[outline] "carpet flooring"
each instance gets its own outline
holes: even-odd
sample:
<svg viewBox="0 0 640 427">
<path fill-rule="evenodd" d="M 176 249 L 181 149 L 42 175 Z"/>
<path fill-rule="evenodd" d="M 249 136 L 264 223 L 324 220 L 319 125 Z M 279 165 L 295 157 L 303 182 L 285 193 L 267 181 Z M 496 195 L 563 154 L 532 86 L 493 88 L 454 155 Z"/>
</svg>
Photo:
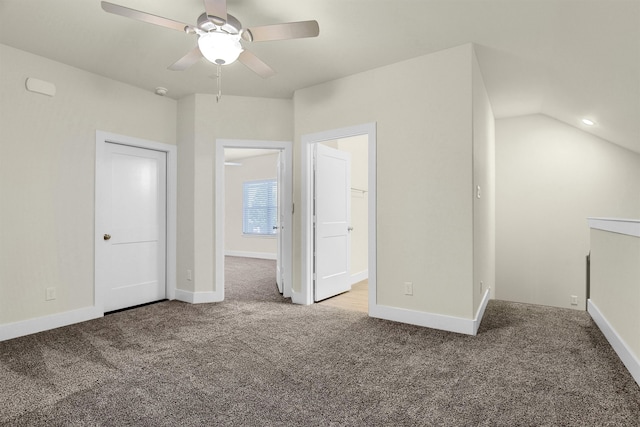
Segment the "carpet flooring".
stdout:
<svg viewBox="0 0 640 427">
<path fill-rule="evenodd" d="M 366 314 L 322 305 L 297 306 L 277 294 L 274 261 L 228 258 L 226 264 L 226 302 L 194 305 L 169 300 L 94 320 L 0 343 L 0 425 L 9 426 L 484 426 L 640 426 L 640 390 L 586 312 L 496 301 L 489 303 L 477 337 L 473 337 L 370 318 Z"/>
</svg>

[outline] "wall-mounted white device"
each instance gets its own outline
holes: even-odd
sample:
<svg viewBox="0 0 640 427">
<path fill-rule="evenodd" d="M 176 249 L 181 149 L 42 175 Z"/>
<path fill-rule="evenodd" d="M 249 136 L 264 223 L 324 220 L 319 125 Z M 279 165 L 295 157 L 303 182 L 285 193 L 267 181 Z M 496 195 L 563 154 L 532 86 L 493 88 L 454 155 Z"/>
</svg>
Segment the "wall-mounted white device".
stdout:
<svg viewBox="0 0 640 427">
<path fill-rule="evenodd" d="M 52 97 L 56 94 L 56 88 L 54 84 L 49 82 L 34 78 L 27 78 L 25 84 L 27 90 L 31 92 L 38 93 Z"/>
</svg>

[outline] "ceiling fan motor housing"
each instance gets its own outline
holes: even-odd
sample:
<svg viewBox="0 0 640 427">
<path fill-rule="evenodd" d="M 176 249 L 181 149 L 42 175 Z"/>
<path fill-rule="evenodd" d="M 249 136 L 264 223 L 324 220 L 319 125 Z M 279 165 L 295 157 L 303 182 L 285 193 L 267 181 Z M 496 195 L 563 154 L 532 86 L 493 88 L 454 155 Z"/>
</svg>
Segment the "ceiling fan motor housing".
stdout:
<svg viewBox="0 0 640 427">
<path fill-rule="evenodd" d="M 205 32 L 220 31 L 230 34 L 239 34 L 242 29 L 242 26 L 239 20 L 232 15 L 227 14 L 227 20 L 203 13 L 197 18 L 197 25 L 199 29 Z"/>
<path fill-rule="evenodd" d="M 241 24 L 234 16 L 227 14 L 227 21 L 204 13 L 199 16 L 197 23 L 199 31 L 198 46 L 203 56 L 209 61 L 216 64 L 221 65 L 229 64 L 236 61 L 243 49 L 240 43 L 240 32 L 242 28 Z M 221 25 L 216 23 L 222 23 Z"/>
</svg>

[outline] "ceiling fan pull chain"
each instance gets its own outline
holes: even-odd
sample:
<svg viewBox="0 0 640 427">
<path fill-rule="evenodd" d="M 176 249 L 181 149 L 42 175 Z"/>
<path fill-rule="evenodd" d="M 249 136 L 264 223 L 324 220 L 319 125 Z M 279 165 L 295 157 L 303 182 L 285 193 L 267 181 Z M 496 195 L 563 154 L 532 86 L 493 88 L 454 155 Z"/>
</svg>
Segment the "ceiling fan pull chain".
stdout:
<svg viewBox="0 0 640 427">
<path fill-rule="evenodd" d="M 221 93 L 221 65 L 219 64 L 217 64 L 217 87 L 216 102 L 219 102 L 221 98 L 222 94 Z"/>
</svg>

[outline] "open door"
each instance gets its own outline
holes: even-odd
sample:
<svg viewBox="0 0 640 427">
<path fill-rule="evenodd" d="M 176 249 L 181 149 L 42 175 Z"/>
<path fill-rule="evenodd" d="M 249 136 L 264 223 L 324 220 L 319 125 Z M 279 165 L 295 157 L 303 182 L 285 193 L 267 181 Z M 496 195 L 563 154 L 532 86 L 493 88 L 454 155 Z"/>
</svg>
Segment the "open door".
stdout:
<svg viewBox="0 0 640 427">
<path fill-rule="evenodd" d="M 351 210 L 351 154 L 319 144 L 315 144 L 314 153 L 314 269 L 314 298 L 316 302 L 350 290 L 350 252 Z"/>
<path fill-rule="evenodd" d="M 279 292 L 282 294 L 284 290 L 283 267 L 283 251 L 282 232 L 284 228 L 285 218 L 285 213 L 283 209 L 282 197 L 283 193 L 282 189 L 284 181 L 285 166 L 282 152 L 280 151 L 277 162 L 277 224 L 274 228 L 276 232 L 277 246 L 276 281 Z"/>
</svg>

